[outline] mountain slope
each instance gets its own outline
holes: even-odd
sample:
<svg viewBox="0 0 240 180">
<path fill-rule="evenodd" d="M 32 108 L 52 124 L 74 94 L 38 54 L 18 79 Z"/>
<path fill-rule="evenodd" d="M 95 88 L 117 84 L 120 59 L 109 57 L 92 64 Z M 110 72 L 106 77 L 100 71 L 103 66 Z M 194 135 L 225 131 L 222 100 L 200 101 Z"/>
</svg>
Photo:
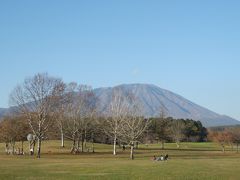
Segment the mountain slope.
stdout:
<svg viewBox="0 0 240 180">
<path fill-rule="evenodd" d="M 5 116 L 6 114 L 7 116 L 8 110 L 7 108 L 0 108 L 0 121 L 1 119 L 1 118 Z"/>
<path fill-rule="evenodd" d="M 223 116 L 216 113 L 198 105 L 186 99 L 181 96 L 167 90 L 158 87 L 154 85 L 142 84 L 129 84 L 127 85 L 121 85 L 111 88 L 99 88 L 94 90 L 96 95 L 100 101 L 100 111 L 104 112 L 107 108 L 111 100 L 111 95 L 114 88 L 119 88 L 123 91 L 133 93 L 140 100 L 143 105 L 144 109 L 144 115 L 148 117 L 154 117 L 158 116 L 161 108 L 163 108 L 167 115 L 176 118 L 187 118 L 196 120 L 200 120 L 206 127 L 212 126 L 216 126 L 227 125 L 240 124 L 240 122 L 232 118 L 227 116 Z"/>
<path fill-rule="evenodd" d="M 114 88 L 119 88 L 127 94 L 132 93 L 139 99 L 143 106 L 143 112 L 146 117 L 154 117 L 159 116 L 160 109 L 163 108 L 167 116 L 175 118 L 182 118 L 187 119 L 200 120 L 204 126 L 209 127 L 216 126 L 233 125 L 240 124 L 240 122 L 230 117 L 224 115 L 220 115 L 216 113 L 198 105 L 184 98 L 183 97 L 172 92 L 158 87 L 154 85 L 144 84 L 125 84 L 114 87 L 102 88 L 93 89 L 95 94 L 99 100 L 99 105 L 98 107 L 100 112 L 105 113 L 111 101 L 111 99 Z M 11 108 L 7 109 L 5 108 L 0 108 L 0 118 L 14 110 Z"/>
</svg>

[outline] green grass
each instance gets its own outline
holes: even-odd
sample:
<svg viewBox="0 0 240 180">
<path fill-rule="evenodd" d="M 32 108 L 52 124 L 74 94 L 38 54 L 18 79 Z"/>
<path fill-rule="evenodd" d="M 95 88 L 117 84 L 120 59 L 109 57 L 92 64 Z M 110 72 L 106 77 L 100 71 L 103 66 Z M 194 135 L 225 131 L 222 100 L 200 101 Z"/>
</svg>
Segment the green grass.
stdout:
<svg viewBox="0 0 240 180">
<path fill-rule="evenodd" d="M 122 153 L 121 149 L 118 150 L 119 154 L 115 157 L 111 154 L 112 146 L 97 144 L 96 147 L 96 153 L 84 153 L 77 155 L 71 155 L 69 152 L 70 146 L 70 142 L 66 142 L 66 148 L 63 149 L 59 147 L 60 141 L 45 141 L 43 144 L 42 158 L 40 159 L 26 155 L 20 156 L 4 155 L 4 144 L 0 144 L 0 179 L 74 179 L 157 179 L 211 179 L 215 180 L 224 179 L 236 180 L 239 179 L 240 165 L 240 155 L 235 152 L 231 151 L 230 147 L 226 148 L 228 150 L 225 154 L 220 151 L 220 147 L 216 144 L 212 143 L 182 143 L 180 150 L 175 149 L 176 147 L 174 143 L 170 143 L 166 144 L 166 150 L 161 150 L 159 144 L 147 145 L 140 145 L 139 149 L 136 152 L 135 160 L 129 160 L 129 149 Z M 165 162 L 155 162 L 151 160 L 152 156 L 155 155 L 166 154 L 167 152 L 171 158 Z M 25 143 L 25 148 L 26 150 L 29 144 Z"/>
</svg>

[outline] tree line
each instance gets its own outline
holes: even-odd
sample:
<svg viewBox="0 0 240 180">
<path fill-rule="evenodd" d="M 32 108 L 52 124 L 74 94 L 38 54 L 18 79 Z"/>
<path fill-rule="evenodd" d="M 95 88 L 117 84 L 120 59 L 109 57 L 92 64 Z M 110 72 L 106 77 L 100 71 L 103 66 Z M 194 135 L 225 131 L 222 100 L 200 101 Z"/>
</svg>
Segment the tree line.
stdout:
<svg viewBox="0 0 240 180">
<path fill-rule="evenodd" d="M 48 130 L 44 135 L 42 139 L 57 139 L 61 140 L 59 145 L 63 148 L 65 147 L 65 139 L 72 141 L 72 146 L 70 152 L 73 154 L 77 154 L 85 151 L 88 152 L 95 152 L 94 143 L 113 144 L 113 155 L 117 155 L 117 146 L 129 145 L 132 151 L 136 148 L 139 142 L 147 144 L 150 143 L 159 143 L 159 147 L 164 148 L 164 142 L 175 142 L 178 148 L 180 148 L 180 141 L 197 142 L 207 141 L 207 129 L 202 126 L 201 122 L 187 119 L 187 120 L 182 119 L 164 118 L 154 118 L 146 119 L 139 117 L 134 117 L 137 119 L 130 118 L 131 120 L 122 124 L 124 120 L 116 117 L 95 117 L 82 119 L 78 121 L 76 119 L 64 117 L 61 115 L 59 118 L 51 120 L 52 124 Z M 30 128 L 29 123 L 23 115 L 5 117 L 0 123 L 0 141 L 6 143 L 6 152 L 22 154 L 23 152 L 23 144 L 27 139 L 27 135 L 34 132 Z M 18 149 L 15 149 L 15 143 L 21 141 L 22 147 Z M 86 142 L 91 142 L 91 148 L 87 147 Z M 131 154 L 131 158 L 133 158 L 133 154 Z"/>
<path fill-rule="evenodd" d="M 171 117 L 164 118 L 161 114 L 159 118 L 151 118 L 151 124 L 149 128 L 149 138 L 150 142 L 160 142 L 161 144 L 162 149 L 164 149 L 164 143 L 167 142 L 175 142 L 178 149 L 179 147 L 180 149 L 180 142 L 184 141 L 185 142 L 203 142 L 207 141 L 207 137 L 208 133 L 207 129 L 204 127 L 200 121 L 196 121 L 189 119 L 174 119 Z"/>
<path fill-rule="evenodd" d="M 163 109 L 160 109 L 159 118 L 148 118 L 144 117 L 142 103 L 131 93 L 115 88 L 110 98 L 111 100 L 108 107 L 103 113 L 98 110 L 99 103 L 98 99 L 90 86 L 84 85 L 79 85 L 76 83 L 65 83 L 59 78 L 49 76 L 46 72 L 26 79 L 23 83 L 17 86 L 12 92 L 10 96 L 10 100 L 15 112 L 10 116 L 5 118 L 0 124 L 0 141 L 6 143 L 6 152 L 16 153 L 15 142 L 22 141 L 22 148 L 18 148 L 18 153 L 23 154 L 23 144 L 28 134 L 32 133 L 34 148 L 36 142 L 37 156 L 40 159 L 42 139 L 61 139 L 61 147 L 65 146 L 65 139 L 70 140 L 72 145 L 70 152 L 76 154 L 86 151 L 90 151 L 95 152 L 94 143 L 109 143 L 113 144 L 113 155 L 117 155 L 117 146 L 124 145 L 130 146 L 130 158 L 134 160 L 134 150 L 139 142 L 160 142 L 163 149 L 165 142 L 175 142 L 179 149 L 181 141 L 207 141 L 207 129 L 203 127 L 200 121 L 177 119 L 178 120 L 166 116 Z M 91 142 L 91 148 L 87 148 L 86 143 Z"/>
<path fill-rule="evenodd" d="M 239 152 L 240 136 L 240 127 L 238 126 L 234 126 L 232 127 L 220 127 L 210 128 L 209 130 L 208 139 L 211 141 L 218 143 L 221 148 L 223 153 L 225 153 L 226 146 L 230 146 L 233 152 L 234 150 L 234 146 L 235 144 L 237 153 Z"/>
<path fill-rule="evenodd" d="M 131 146 L 131 151 L 130 158 L 134 159 L 134 144 L 143 134 L 147 128 L 150 121 L 142 116 L 141 106 L 139 102 L 134 96 L 133 94 L 127 94 L 117 89 L 115 89 L 111 98 L 111 102 L 105 114 L 98 113 L 98 102 L 97 98 L 93 92 L 92 88 L 86 85 L 79 85 L 76 83 L 65 83 L 59 78 L 49 76 L 46 72 L 42 74 L 37 74 L 31 78 L 26 78 L 24 82 L 16 87 L 10 95 L 10 102 L 15 108 L 15 114 L 5 120 L 1 124 L 1 140 L 6 142 L 6 149 L 8 149 L 9 145 L 12 147 L 12 153 L 14 153 L 15 142 L 25 137 L 27 132 L 31 132 L 33 135 L 37 145 L 37 157 L 40 158 L 42 140 L 46 139 L 49 132 L 57 129 L 61 136 L 61 146 L 64 147 L 64 140 L 68 139 L 72 141 L 71 153 L 76 154 L 84 151 L 84 145 L 90 137 L 92 144 L 92 151 L 94 151 L 94 147 L 95 137 L 99 137 L 99 134 L 105 133 L 109 138 L 113 140 L 113 154 L 116 155 L 116 145 L 119 140 Z M 17 129 L 24 124 L 28 125 L 27 129 Z M 22 124 L 23 121 L 27 122 Z"/>
</svg>

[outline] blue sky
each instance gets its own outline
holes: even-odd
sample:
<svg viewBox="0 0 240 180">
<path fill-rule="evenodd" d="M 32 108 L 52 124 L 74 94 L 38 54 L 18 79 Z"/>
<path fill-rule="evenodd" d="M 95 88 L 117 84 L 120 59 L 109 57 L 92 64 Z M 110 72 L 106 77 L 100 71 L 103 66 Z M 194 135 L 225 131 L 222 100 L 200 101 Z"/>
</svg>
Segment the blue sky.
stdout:
<svg viewBox="0 0 240 180">
<path fill-rule="evenodd" d="M 177 93 L 194 102 L 221 114 L 229 115 L 240 120 L 240 111 L 239 107 L 240 99 L 239 93 L 240 89 L 240 26 L 239 22 L 240 16 L 240 1 L 206 0 L 197 1 L 173 0 L 169 1 L 151 0 L 147 1 L 133 0 L 110 1 L 102 0 L 90 1 L 73 0 L 69 1 L 53 0 L 49 1 L 45 0 L 39 1 L 25 0 L 17 1 L 0 1 L 0 107 L 8 107 L 8 97 L 12 89 L 25 78 L 40 72 L 47 72 L 51 75 L 63 78 L 65 82 L 75 81 L 82 84 L 88 84 L 94 87 L 112 86 L 124 83 L 147 83 L 154 84 Z"/>
</svg>

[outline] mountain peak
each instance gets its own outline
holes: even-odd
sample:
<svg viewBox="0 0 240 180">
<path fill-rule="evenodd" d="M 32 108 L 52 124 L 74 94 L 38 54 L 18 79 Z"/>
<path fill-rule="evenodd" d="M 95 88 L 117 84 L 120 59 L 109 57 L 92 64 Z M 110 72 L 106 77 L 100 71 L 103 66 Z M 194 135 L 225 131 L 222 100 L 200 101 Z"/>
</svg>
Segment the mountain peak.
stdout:
<svg viewBox="0 0 240 180">
<path fill-rule="evenodd" d="M 116 87 L 121 87 L 136 88 L 161 88 L 153 84 L 141 83 L 132 83 L 130 84 L 121 84 L 113 87 L 113 88 Z"/>
</svg>

